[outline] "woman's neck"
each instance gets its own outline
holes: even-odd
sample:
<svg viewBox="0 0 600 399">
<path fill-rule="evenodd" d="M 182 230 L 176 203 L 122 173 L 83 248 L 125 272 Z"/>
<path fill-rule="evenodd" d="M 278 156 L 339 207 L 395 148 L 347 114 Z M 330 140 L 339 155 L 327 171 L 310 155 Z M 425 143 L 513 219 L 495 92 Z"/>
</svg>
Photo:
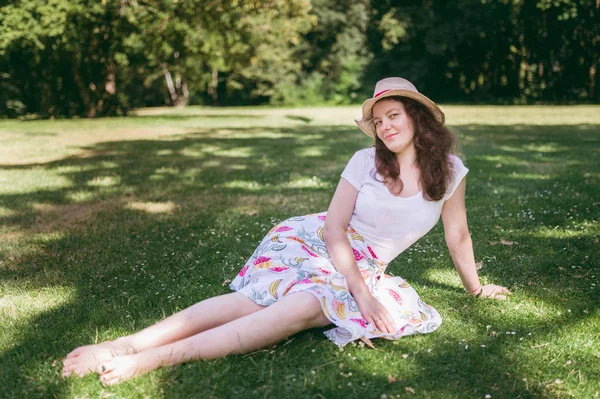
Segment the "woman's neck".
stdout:
<svg viewBox="0 0 600 399">
<path fill-rule="evenodd" d="M 401 153 L 396 153 L 397 160 L 399 164 L 401 169 L 406 168 L 413 167 L 416 163 L 416 151 L 413 145 L 410 148 L 405 151 Z"/>
</svg>

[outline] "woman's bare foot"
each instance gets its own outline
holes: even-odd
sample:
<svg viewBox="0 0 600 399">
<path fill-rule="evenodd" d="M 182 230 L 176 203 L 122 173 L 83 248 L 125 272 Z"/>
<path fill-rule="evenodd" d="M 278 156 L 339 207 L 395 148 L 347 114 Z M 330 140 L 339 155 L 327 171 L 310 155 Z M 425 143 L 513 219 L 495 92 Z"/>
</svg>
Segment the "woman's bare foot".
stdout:
<svg viewBox="0 0 600 399">
<path fill-rule="evenodd" d="M 107 385 L 114 385 L 130 379 L 160 367 L 160 361 L 158 356 L 152 349 L 148 349 L 136 354 L 120 356 L 115 357 L 99 365 L 98 372 L 101 382 Z"/>
<path fill-rule="evenodd" d="M 79 376 L 83 376 L 92 372 L 96 372 L 100 364 L 115 357 L 135 353 L 134 348 L 124 340 L 119 339 L 114 341 L 106 341 L 99 344 L 83 346 L 77 348 L 68 354 L 63 361 L 63 377 L 67 377 L 73 373 Z"/>
</svg>

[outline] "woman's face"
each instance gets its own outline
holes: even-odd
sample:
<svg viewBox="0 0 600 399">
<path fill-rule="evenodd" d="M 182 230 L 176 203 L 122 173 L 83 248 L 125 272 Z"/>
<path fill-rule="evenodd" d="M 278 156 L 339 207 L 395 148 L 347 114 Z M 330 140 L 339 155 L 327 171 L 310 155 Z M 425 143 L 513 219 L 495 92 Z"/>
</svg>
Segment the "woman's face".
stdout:
<svg viewBox="0 0 600 399">
<path fill-rule="evenodd" d="M 414 131 L 412 121 L 406 112 L 402 103 L 393 99 L 384 99 L 377 102 L 373 107 L 373 122 L 375 126 L 377 136 L 380 138 L 389 150 L 397 154 L 401 154 L 414 149 L 413 141 L 414 135 Z"/>
</svg>

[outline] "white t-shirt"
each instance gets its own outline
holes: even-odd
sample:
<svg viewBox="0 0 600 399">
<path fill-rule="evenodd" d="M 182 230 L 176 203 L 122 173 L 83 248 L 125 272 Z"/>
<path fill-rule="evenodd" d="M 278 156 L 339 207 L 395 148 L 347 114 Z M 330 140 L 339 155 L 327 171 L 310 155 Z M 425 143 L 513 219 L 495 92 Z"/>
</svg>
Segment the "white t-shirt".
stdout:
<svg viewBox="0 0 600 399">
<path fill-rule="evenodd" d="M 440 201 L 428 201 L 424 199 L 422 192 L 410 197 L 399 197 L 392 195 L 382 181 L 382 177 L 376 172 L 375 161 L 375 148 L 371 147 L 356 152 L 347 165 L 341 176 L 351 184 L 359 191 L 352 217 L 349 224 L 370 243 L 377 257 L 382 261 L 388 263 L 433 228 L 439 219 L 444 202 L 451 197 L 457 187 L 468 171 L 459 158 L 450 154 L 453 165 L 453 178 L 445 196 Z"/>
</svg>

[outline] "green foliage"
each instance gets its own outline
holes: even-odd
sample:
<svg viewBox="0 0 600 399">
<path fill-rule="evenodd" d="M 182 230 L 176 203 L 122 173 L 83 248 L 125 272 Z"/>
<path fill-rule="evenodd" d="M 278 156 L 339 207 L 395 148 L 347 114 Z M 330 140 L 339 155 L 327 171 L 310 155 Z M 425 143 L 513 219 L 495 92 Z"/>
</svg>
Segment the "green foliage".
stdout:
<svg viewBox="0 0 600 399">
<path fill-rule="evenodd" d="M 312 2 L 313 9 L 312 13 L 315 22 L 311 30 L 305 34 L 304 41 L 299 44 L 295 51 L 295 58 L 302 60 L 302 71 L 294 80 L 298 93 L 294 93 L 291 88 L 284 93 L 274 96 L 271 102 L 292 105 L 304 104 L 314 99 L 316 103 L 349 104 L 357 101 L 358 93 L 362 88 L 363 74 L 366 66 L 370 61 L 370 53 L 366 41 L 365 31 L 368 22 L 369 2 L 364 0 L 358 1 L 349 0 L 334 2 L 326 0 L 317 0 Z M 319 87 L 314 86 L 318 81 Z"/>
<path fill-rule="evenodd" d="M 313 73 L 301 79 L 297 82 L 289 82 L 283 83 L 277 86 L 277 90 L 271 98 L 271 103 L 274 105 L 315 105 L 324 104 L 327 102 L 323 94 L 324 76 L 316 72 Z"/>
<path fill-rule="evenodd" d="M 400 6 L 389 2 L 373 2 L 374 20 L 380 23 L 370 30 L 376 61 L 369 66 L 370 83 L 374 83 L 381 75 L 403 75 L 414 81 L 419 88 L 438 100 L 452 101 L 515 102 L 550 101 L 598 101 L 598 77 L 600 38 L 600 7 L 598 3 L 585 0 L 546 0 L 530 1 L 482 0 L 459 0 L 441 1 L 403 1 Z"/>
<path fill-rule="evenodd" d="M 217 101 L 221 73 L 234 79 L 241 77 L 256 83 L 255 96 L 269 96 L 280 75 L 299 70 L 290 59 L 289 45 L 300 40 L 299 34 L 310 27 L 309 4 L 303 1 L 268 1 L 232 2 L 210 1 L 123 2 L 119 0 L 94 1 L 90 0 L 44 2 L 37 0 L 22 0 L 2 8 L 0 12 L 0 57 L 7 67 L 8 80 L 20 89 L 19 98 L 5 98 L 0 110 L 7 109 L 8 101 L 18 100 L 27 105 L 28 111 L 45 116 L 63 116 L 84 115 L 90 117 L 125 113 L 131 107 L 156 104 L 156 97 L 166 97 L 172 105 L 187 105 L 190 90 L 211 93 L 206 98 Z M 264 75 L 256 69 L 265 65 L 274 65 L 279 75 Z M 279 68 L 275 64 L 287 61 L 291 67 Z M 25 89 L 33 89 L 34 95 L 27 94 Z M 159 79 L 166 83 L 155 86 Z"/>
<path fill-rule="evenodd" d="M 241 19 L 241 24 L 246 30 L 241 40 L 246 47 L 236 53 L 235 64 L 226 78 L 227 96 L 245 98 L 245 101 L 251 100 L 258 101 L 271 98 L 281 87 L 285 87 L 295 81 L 301 70 L 301 63 L 294 57 L 293 48 L 301 41 L 301 34 L 307 31 L 315 19 L 309 14 L 310 8 L 307 3 L 300 1 L 292 2 L 280 1 L 254 13 L 246 13 Z"/>
<path fill-rule="evenodd" d="M 408 78 L 436 101 L 475 101 L 492 103 L 563 102 L 600 102 L 600 3 L 588 0 L 433 0 L 387 1 L 353 0 L 234 1 L 202 0 L 133 1 L 113 0 L 17 0 L 0 4 L 0 116 L 53 117 L 119 115 L 141 106 L 202 104 L 225 105 L 269 103 L 283 105 L 319 103 L 348 104 L 361 101 L 380 78 L 397 74 Z"/>
</svg>

